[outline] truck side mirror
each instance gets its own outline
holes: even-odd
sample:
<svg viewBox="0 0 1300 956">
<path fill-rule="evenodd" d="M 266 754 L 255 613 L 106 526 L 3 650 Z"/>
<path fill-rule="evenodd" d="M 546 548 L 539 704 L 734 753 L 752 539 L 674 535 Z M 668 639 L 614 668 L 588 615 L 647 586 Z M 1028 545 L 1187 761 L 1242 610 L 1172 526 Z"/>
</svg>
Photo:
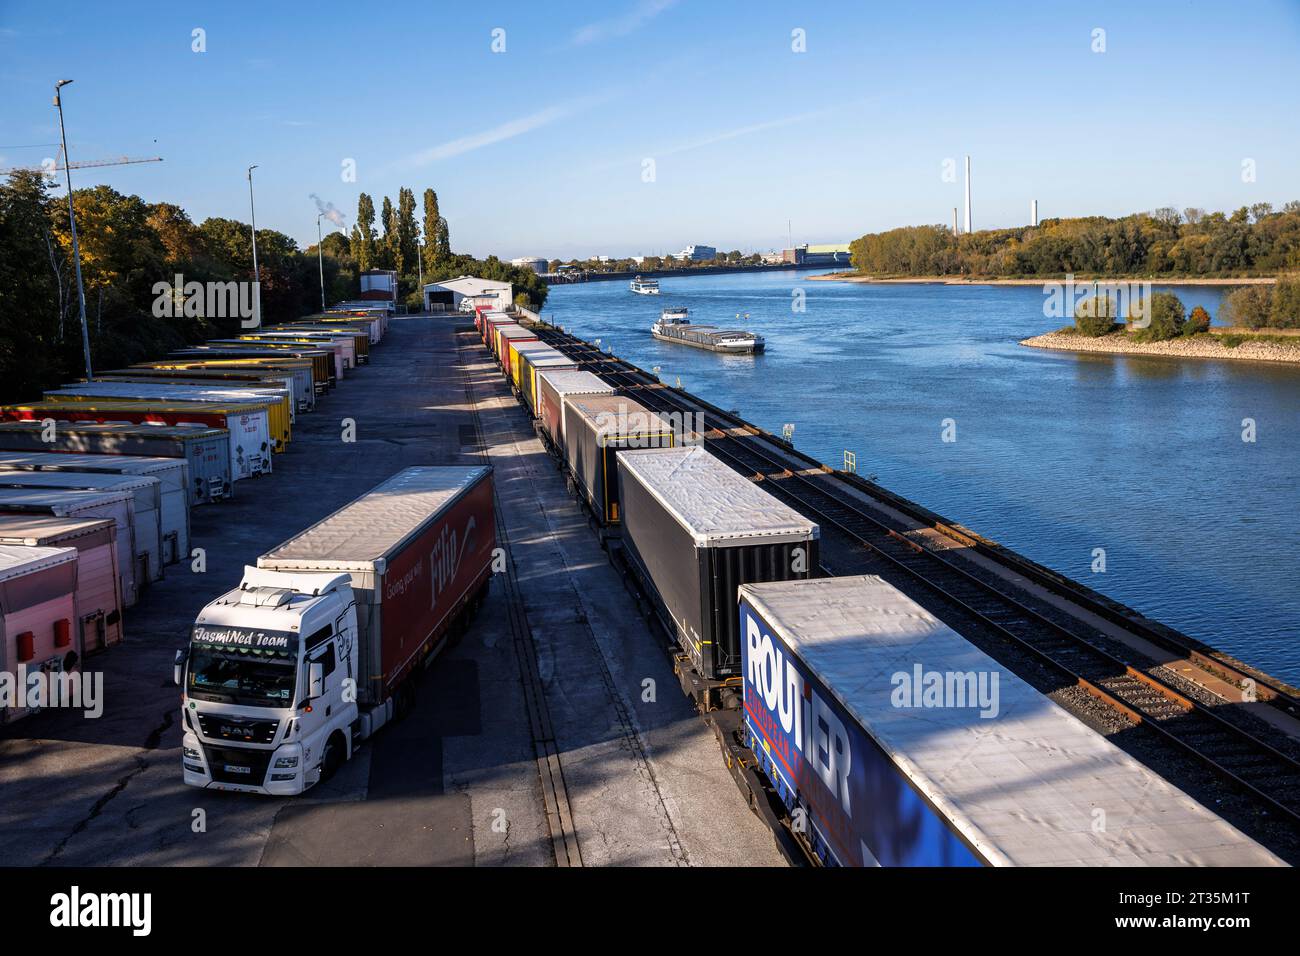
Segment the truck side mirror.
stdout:
<svg viewBox="0 0 1300 956">
<path fill-rule="evenodd" d="M 174 682 L 177 686 L 181 686 L 183 681 L 183 671 L 189 655 L 188 649 L 178 649 L 175 653 L 174 661 L 173 678 Z"/>
<path fill-rule="evenodd" d="M 324 666 L 323 662 L 314 662 L 309 664 L 309 690 L 308 695 L 309 699 L 317 699 L 324 696 Z"/>
</svg>

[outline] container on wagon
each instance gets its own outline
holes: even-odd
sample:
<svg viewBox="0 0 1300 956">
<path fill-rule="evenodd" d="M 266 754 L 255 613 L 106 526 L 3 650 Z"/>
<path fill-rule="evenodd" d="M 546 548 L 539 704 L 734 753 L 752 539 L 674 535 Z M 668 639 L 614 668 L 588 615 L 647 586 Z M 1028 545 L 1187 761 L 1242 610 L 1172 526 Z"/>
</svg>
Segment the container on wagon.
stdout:
<svg viewBox="0 0 1300 956">
<path fill-rule="evenodd" d="M 1281 861 L 1007 670 L 877 575 L 742 585 L 738 610 L 744 656 L 744 729 L 762 771 L 791 812 L 803 811 L 810 848 L 826 863 L 846 865 L 1083 865 L 1154 866 L 1279 865 Z M 1094 827 L 1098 807 L 1105 809 L 1106 827 Z"/>
<path fill-rule="evenodd" d="M 600 395 L 614 395 L 615 389 L 590 372 L 566 369 L 539 369 L 537 375 L 537 416 L 552 443 L 563 456 L 564 446 L 564 402 L 569 397 Z"/>
<path fill-rule="evenodd" d="M 496 343 L 495 353 L 499 362 L 504 370 L 508 368 L 509 356 L 509 343 L 514 342 L 520 343 L 537 339 L 535 332 L 516 324 L 499 326 L 495 331 Z"/>
<path fill-rule="evenodd" d="M 8 512 L 22 514 L 51 515 L 62 518 L 105 518 L 114 521 L 120 591 L 124 608 L 134 606 L 144 582 L 137 580 L 133 496 L 132 492 L 109 492 L 40 488 L 18 488 L 0 487 L 0 513 Z"/>
<path fill-rule="evenodd" d="M 144 476 L 80 472 L 48 471 L 0 471 L 0 488 L 15 488 L 88 491 L 113 493 L 128 492 L 132 495 L 133 522 L 135 529 L 135 553 L 137 580 L 143 583 L 163 579 L 163 533 L 161 507 L 161 482 L 156 478 Z"/>
<path fill-rule="evenodd" d="M 165 404 L 121 401 L 97 403 L 87 402 L 44 402 L 21 405 L 0 406 L 0 419 L 19 421 L 89 422 L 205 426 L 224 429 L 227 433 L 231 478 L 237 480 L 272 472 L 273 439 L 269 424 L 269 410 L 266 403 L 245 403 L 223 407 L 217 404 L 172 402 Z"/>
<path fill-rule="evenodd" d="M 618 524 L 621 519 L 616 453 L 624 449 L 673 447 L 675 436 L 670 423 L 636 401 L 624 397 L 593 395 L 572 398 L 565 401 L 564 426 L 567 465 L 574 482 L 600 523 L 606 525 Z"/>
<path fill-rule="evenodd" d="M 49 689 L 50 679 L 80 671 L 85 652 L 79 631 L 75 627 L 78 553 L 75 549 L 0 545 L 0 673 L 11 676 L 13 694 L 0 703 L 0 723 L 16 720 L 54 702 L 49 697 L 32 699 L 30 679 L 35 675 L 45 675 L 38 683 Z"/>
<path fill-rule="evenodd" d="M 553 349 L 548 348 L 546 352 L 528 350 L 519 352 L 520 366 L 520 376 L 519 389 L 527 407 L 534 417 L 538 417 L 538 376 L 542 370 L 576 370 L 577 367 L 573 360 Z"/>
<path fill-rule="evenodd" d="M 707 681 L 725 681 L 741 674 L 741 640 L 735 613 L 738 586 L 752 582 L 793 580 L 815 576 L 819 570 L 819 526 L 771 495 L 762 486 L 737 473 L 699 445 L 667 449 L 623 451 L 618 454 L 618 474 L 624 544 L 629 558 L 647 582 L 651 600 L 668 631 L 687 654 L 695 671 Z"/>
<path fill-rule="evenodd" d="M 75 453 L 99 456 L 151 456 L 183 460 L 187 466 L 191 506 L 232 496 L 234 487 L 231 470 L 230 439 L 226 429 L 182 426 L 58 422 L 51 431 L 39 422 L 0 422 L 0 449 L 7 450 L 66 454 Z"/>
<path fill-rule="evenodd" d="M 414 676 L 438 653 L 486 594 L 495 550 L 492 471 L 485 467 L 416 467 L 407 469 L 259 558 L 256 568 L 246 567 L 241 585 L 206 606 L 195 623 L 188 652 L 178 654 L 175 677 L 184 687 L 183 773 L 185 782 L 194 786 L 277 794 L 297 794 L 324 778 L 353 754 L 355 745 L 414 704 Z"/>
<path fill-rule="evenodd" d="M 0 544 L 40 548 L 73 548 L 78 552 L 76 601 L 82 644 L 87 654 L 119 644 L 123 636 L 122 611 L 123 607 L 116 541 L 116 524 L 110 519 L 61 517 L 27 514 L 0 514 Z"/>
</svg>

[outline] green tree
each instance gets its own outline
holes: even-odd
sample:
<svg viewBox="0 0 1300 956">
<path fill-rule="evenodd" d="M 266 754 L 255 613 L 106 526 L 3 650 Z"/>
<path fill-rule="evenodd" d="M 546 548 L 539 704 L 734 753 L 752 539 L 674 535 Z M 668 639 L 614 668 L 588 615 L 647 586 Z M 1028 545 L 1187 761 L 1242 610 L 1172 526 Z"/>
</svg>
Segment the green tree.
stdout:
<svg viewBox="0 0 1300 956">
<path fill-rule="evenodd" d="M 365 193 L 361 193 L 358 202 L 357 221 L 353 228 L 352 237 L 352 249 L 357 261 L 358 269 L 363 272 L 374 268 L 376 233 L 374 227 L 376 214 L 373 200 Z"/>
<path fill-rule="evenodd" d="M 1269 326 L 1276 328 L 1300 328 L 1300 278 L 1286 278 L 1278 280 L 1273 290 L 1271 306 L 1269 312 Z"/>
<path fill-rule="evenodd" d="M 1181 334 L 1186 320 L 1186 312 L 1182 302 L 1173 293 L 1159 292 L 1153 294 L 1145 304 L 1145 317 L 1141 320 L 1133 321 L 1132 334 L 1135 340 L 1143 342 L 1159 341 L 1173 338 Z M 1144 321 L 1144 325 L 1139 327 L 1136 321 Z"/>
<path fill-rule="evenodd" d="M 1220 310 L 1220 316 L 1227 325 L 1238 328 L 1257 329 L 1267 326 L 1271 319 L 1273 290 L 1263 285 L 1240 286 L 1224 296 Z"/>
<path fill-rule="evenodd" d="M 389 197 L 384 197 L 381 209 L 381 224 L 383 228 L 383 234 L 377 250 L 376 260 L 378 269 L 395 269 L 400 275 L 402 271 L 398 257 L 400 252 L 397 240 L 397 213 Z"/>
<path fill-rule="evenodd" d="M 1099 337 L 1111 332 L 1114 328 L 1116 316 L 1114 300 L 1109 295 L 1097 294 L 1079 302 L 1075 311 L 1075 329 L 1078 334 L 1090 337 Z"/>
<path fill-rule="evenodd" d="M 434 270 L 434 264 L 439 254 L 436 244 L 440 214 L 437 193 L 431 188 L 426 188 L 423 194 L 423 209 L 424 213 L 422 227 L 424 243 L 425 271 L 431 274 Z"/>
<path fill-rule="evenodd" d="M 400 260 L 407 271 L 416 272 L 416 259 L 418 254 L 417 235 L 417 227 L 415 219 L 415 201 L 413 191 L 405 186 L 399 189 L 396 230 L 397 244 Z"/>
</svg>

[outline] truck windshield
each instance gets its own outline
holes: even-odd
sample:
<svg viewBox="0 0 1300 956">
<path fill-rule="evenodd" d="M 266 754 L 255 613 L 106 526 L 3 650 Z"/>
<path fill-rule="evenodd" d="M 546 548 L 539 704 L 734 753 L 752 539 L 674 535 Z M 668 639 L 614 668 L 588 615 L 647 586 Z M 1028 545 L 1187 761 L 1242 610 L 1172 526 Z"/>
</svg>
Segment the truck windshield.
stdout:
<svg viewBox="0 0 1300 956">
<path fill-rule="evenodd" d="M 196 628 L 188 665 L 187 692 L 197 699 L 264 707 L 287 707 L 292 705 L 296 684 L 297 634 L 276 635 L 262 644 L 279 643 L 275 639 L 281 636 L 291 638 L 286 647 L 252 646 L 234 646 L 229 643 L 214 643 L 201 639 Z M 270 636 L 265 632 L 259 632 L 259 637 Z"/>
</svg>

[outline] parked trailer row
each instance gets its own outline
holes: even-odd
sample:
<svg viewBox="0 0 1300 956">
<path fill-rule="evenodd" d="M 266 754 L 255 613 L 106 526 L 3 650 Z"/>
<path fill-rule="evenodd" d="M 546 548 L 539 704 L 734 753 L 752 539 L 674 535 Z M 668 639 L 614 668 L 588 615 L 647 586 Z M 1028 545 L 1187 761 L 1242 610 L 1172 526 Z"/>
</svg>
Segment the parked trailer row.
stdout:
<svg viewBox="0 0 1300 956">
<path fill-rule="evenodd" d="M 99 651 L 123 640 L 123 609 L 137 604 L 147 583 L 163 578 L 164 568 L 191 557 L 190 506 L 232 496 L 235 481 L 270 472 L 274 453 L 286 451 L 298 413 L 314 409 L 318 395 L 368 356 L 373 334 L 382 336 L 382 321 L 371 316 L 352 323 L 304 325 L 289 331 L 266 329 L 244 339 L 189 348 L 162 359 L 48 390 L 39 402 L 0 407 L 0 675 L 29 662 L 47 672 L 75 667 L 87 651 Z M 32 623 L 32 596 L 42 594 L 58 568 L 66 579 L 52 646 L 77 645 L 62 658 L 51 654 L 44 627 L 18 632 L 13 628 Z M 32 707 L 0 707 L 0 720 L 26 715 Z M 436 548 L 420 559 L 434 561 Z"/>
<path fill-rule="evenodd" d="M 41 473 L 102 474 L 151 478 L 158 481 L 162 565 L 172 565 L 188 557 L 190 553 L 190 528 L 188 463 L 182 459 L 117 455 L 95 455 L 49 452 L 12 452 L 0 450 L 0 475 L 36 472 Z M 37 479 L 29 476 L 30 485 L 44 485 Z"/>
<path fill-rule="evenodd" d="M 72 548 L 78 552 L 76 593 L 77 615 L 80 625 L 82 646 L 86 654 L 118 644 L 123 638 L 123 601 L 119 571 L 116 526 L 114 520 L 95 518 L 67 518 L 40 515 L 0 514 L 0 545 L 19 546 L 33 548 Z"/>
<path fill-rule="evenodd" d="M 183 461 L 187 469 L 191 506 L 233 497 L 235 487 L 231 467 L 229 432 L 223 428 L 176 426 L 148 424 L 71 422 L 57 421 L 51 429 L 37 421 L 0 422 L 0 450 L 16 452 L 78 454 L 109 459 L 113 457 L 158 457 Z"/>
<path fill-rule="evenodd" d="M 620 549 L 668 635 L 677 642 L 678 675 L 717 731 L 733 775 L 785 844 L 797 840 L 809 861 L 826 865 L 1279 865 L 1279 858 L 1126 754 L 994 661 L 880 577 L 819 578 L 818 527 L 698 446 L 617 450 L 612 457 L 622 528 Z M 591 430 L 568 433 L 583 402 L 629 402 L 616 396 L 566 397 L 564 388 L 599 388 L 600 379 L 582 371 L 556 373 L 555 387 L 542 371 L 535 412 L 540 430 L 574 471 L 574 448 Z M 784 824 L 771 814 L 769 800 L 784 809 Z M 487 343 L 495 332 L 486 321 L 480 328 Z M 1106 825 L 1097 827 L 1097 807 L 1106 809 Z"/>
<path fill-rule="evenodd" d="M 78 551 L 73 548 L 29 547 L 0 544 L 0 671 L 10 683 L 4 700 L 0 700 L 0 724 L 26 715 L 52 703 L 48 697 L 33 697 L 32 678 L 37 678 L 37 687 L 49 688 L 51 680 L 80 671 L 85 652 L 80 631 L 73 626 L 77 618 L 77 585 Z"/>
<path fill-rule="evenodd" d="M 365 739 L 414 705 L 414 675 L 443 649 L 486 595 L 496 543 L 492 473 L 488 467 L 416 467 L 407 469 L 260 557 L 256 567 L 247 567 L 239 585 L 206 606 L 197 617 L 188 650 L 178 652 L 174 677 L 183 689 L 183 778 L 191 786 L 280 795 L 298 794 L 331 775 Z"/>
</svg>

